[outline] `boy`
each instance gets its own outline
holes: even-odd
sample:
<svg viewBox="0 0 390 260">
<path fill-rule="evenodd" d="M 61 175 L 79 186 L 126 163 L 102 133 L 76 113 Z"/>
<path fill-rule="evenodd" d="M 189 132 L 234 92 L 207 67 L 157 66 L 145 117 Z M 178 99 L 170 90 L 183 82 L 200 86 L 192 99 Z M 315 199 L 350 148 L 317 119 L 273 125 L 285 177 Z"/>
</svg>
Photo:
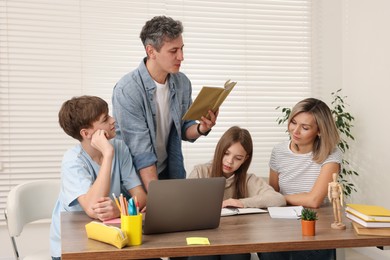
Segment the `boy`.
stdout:
<svg viewBox="0 0 390 260">
<path fill-rule="evenodd" d="M 117 197 L 121 192 L 121 187 L 128 191 L 131 196 L 136 196 L 142 209 L 146 203 L 146 194 L 133 165 L 129 150 L 123 141 L 115 139 L 115 119 L 108 115 L 108 104 L 99 97 L 91 96 L 73 97 L 64 103 L 59 112 L 59 123 L 66 134 L 80 141 L 80 143 L 66 152 L 62 160 L 61 175 L 62 184 L 58 200 L 53 211 L 50 233 L 51 254 L 53 259 L 60 259 L 61 255 L 60 224 L 60 215 L 62 211 L 84 211 L 89 217 L 103 221 L 120 216 L 120 212 L 116 205 L 109 197 L 113 192 Z"/>
</svg>

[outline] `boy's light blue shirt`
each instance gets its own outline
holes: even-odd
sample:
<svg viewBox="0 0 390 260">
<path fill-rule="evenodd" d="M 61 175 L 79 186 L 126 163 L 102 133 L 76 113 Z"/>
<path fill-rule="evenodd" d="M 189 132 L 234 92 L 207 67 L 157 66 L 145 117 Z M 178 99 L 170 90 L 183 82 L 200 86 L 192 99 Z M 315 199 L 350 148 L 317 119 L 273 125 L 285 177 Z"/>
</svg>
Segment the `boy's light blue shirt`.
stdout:
<svg viewBox="0 0 390 260">
<path fill-rule="evenodd" d="M 61 176 L 61 188 L 57 202 L 53 211 L 51 227 L 50 228 L 50 240 L 51 256 L 56 257 L 61 257 L 60 223 L 60 214 L 64 211 L 84 211 L 76 199 L 81 195 L 86 194 L 96 179 L 100 166 L 85 152 L 80 144 L 70 149 L 65 153 L 62 161 Z M 136 173 L 129 150 L 125 143 L 121 140 L 114 139 L 109 141 L 113 144 L 115 152 L 112 165 L 111 176 L 110 196 L 113 192 L 117 197 L 122 192 L 121 185 L 127 191 L 137 186 L 141 185 L 141 181 Z"/>
<path fill-rule="evenodd" d="M 116 120 L 117 137 L 123 139 L 128 146 L 133 157 L 133 161 L 137 171 L 157 163 L 156 147 L 156 135 L 157 129 L 155 97 L 156 85 L 154 81 L 151 77 L 145 65 L 146 57 L 141 62 L 138 68 L 122 77 L 114 87 L 112 99 L 113 112 L 113 116 Z M 168 158 L 168 169 L 171 178 L 185 178 L 186 176 L 183 160 L 181 140 L 186 140 L 185 134 L 187 128 L 196 123 L 195 121 L 184 121 L 181 119 L 192 103 L 192 89 L 190 80 L 183 73 L 179 72 L 175 74 L 169 74 L 168 79 L 170 112 L 173 122 L 169 136 L 167 148 Z M 187 140 L 193 142 L 194 140 Z"/>
</svg>

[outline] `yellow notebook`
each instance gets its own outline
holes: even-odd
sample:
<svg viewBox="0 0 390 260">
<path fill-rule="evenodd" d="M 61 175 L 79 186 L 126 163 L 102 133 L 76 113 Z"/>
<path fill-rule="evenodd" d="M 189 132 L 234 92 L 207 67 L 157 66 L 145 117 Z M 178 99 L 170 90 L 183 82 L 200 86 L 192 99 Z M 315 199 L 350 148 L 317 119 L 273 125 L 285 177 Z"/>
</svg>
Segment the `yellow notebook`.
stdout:
<svg viewBox="0 0 390 260">
<path fill-rule="evenodd" d="M 390 210 L 385 208 L 381 206 L 374 205 L 356 204 L 347 204 L 346 211 L 353 214 L 358 217 L 366 221 L 383 222 L 390 222 Z"/>
<path fill-rule="evenodd" d="M 185 120 L 200 120 L 202 116 L 204 116 L 209 119 L 208 111 L 210 110 L 215 113 L 219 108 L 236 84 L 236 82 L 231 82 L 229 79 L 224 85 L 224 87 L 210 87 L 204 86 L 201 90 L 196 98 L 188 110 L 185 114 L 182 119 Z"/>
</svg>

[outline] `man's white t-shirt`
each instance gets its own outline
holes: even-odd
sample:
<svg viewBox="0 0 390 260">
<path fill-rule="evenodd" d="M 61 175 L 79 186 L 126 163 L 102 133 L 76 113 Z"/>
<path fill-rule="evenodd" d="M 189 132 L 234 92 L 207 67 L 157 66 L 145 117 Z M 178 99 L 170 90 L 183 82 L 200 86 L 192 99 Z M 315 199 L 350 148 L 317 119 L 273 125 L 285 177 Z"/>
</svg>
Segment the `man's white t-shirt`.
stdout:
<svg viewBox="0 0 390 260">
<path fill-rule="evenodd" d="M 156 117 L 157 125 L 156 141 L 157 143 L 157 172 L 159 173 L 163 171 L 166 167 L 167 163 L 167 157 L 168 157 L 166 149 L 170 130 L 172 125 L 172 118 L 170 114 L 169 107 L 169 97 L 170 99 L 169 92 L 168 81 L 165 82 L 165 84 L 161 84 L 155 81 L 157 88 L 155 97 L 156 103 L 156 109 L 157 113 Z"/>
</svg>

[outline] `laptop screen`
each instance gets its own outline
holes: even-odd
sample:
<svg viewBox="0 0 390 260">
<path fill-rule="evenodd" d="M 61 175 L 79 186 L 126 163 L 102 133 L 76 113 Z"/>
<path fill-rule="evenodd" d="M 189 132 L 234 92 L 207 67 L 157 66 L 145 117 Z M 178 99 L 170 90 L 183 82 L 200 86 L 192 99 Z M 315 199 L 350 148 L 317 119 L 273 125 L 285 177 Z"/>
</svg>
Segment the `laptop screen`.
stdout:
<svg viewBox="0 0 390 260">
<path fill-rule="evenodd" d="M 187 179 L 155 180 L 150 183 L 149 187 L 144 225 L 143 230 L 144 234 L 151 234 L 195 230 L 217 228 L 220 222 L 221 211 L 224 191 L 226 181 L 224 177 L 217 178 Z"/>
</svg>

